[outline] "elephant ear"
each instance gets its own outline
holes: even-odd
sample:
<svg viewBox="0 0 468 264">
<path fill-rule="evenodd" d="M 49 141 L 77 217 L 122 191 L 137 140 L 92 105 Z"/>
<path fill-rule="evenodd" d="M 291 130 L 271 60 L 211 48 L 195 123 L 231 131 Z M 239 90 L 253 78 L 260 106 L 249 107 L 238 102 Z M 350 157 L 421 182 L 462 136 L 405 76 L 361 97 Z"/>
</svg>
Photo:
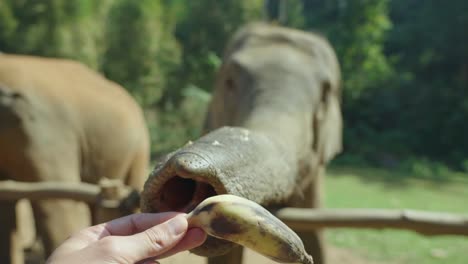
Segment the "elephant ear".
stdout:
<svg viewBox="0 0 468 264">
<path fill-rule="evenodd" d="M 332 87 L 333 85 L 328 81 L 323 81 L 321 89 L 321 95 L 320 102 L 314 115 L 313 126 L 314 124 L 314 149 L 318 155 L 320 164 L 325 164 L 335 157 L 339 153 L 342 151 L 342 134 L 343 124 L 340 103 L 339 87 Z"/>
<path fill-rule="evenodd" d="M 310 56 L 314 71 L 313 76 L 318 80 L 319 88 L 319 97 L 317 106 L 313 115 L 313 149 L 318 155 L 319 161 L 322 165 L 328 162 L 342 151 L 342 134 L 343 124 L 340 103 L 341 99 L 340 86 L 341 80 L 340 67 L 335 53 L 329 42 L 323 37 L 318 34 L 304 34 L 304 32 L 289 29 L 283 34 L 287 36 L 287 41 L 291 42 L 293 45 L 304 51 Z"/>
</svg>

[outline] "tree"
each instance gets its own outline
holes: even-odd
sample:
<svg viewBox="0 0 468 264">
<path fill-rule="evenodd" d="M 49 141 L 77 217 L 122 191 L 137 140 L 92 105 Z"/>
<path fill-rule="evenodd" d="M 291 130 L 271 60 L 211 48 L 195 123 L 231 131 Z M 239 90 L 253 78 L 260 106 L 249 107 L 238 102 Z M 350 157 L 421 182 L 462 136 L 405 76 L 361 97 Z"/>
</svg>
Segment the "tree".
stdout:
<svg viewBox="0 0 468 264">
<path fill-rule="evenodd" d="M 373 157 L 378 152 L 385 151 L 389 141 L 395 140 L 401 135 L 384 129 L 393 126 L 393 119 L 387 114 L 395 110 L 395 94 L 391 93 L 393 76 L 394 71 L 390 60 L 384 52 L 386 37 L 391 28 L 391 24 L 388 14 L 388 0 L 329 1 L 309 0 L 302 0 L 305 18 L 305 24 L 304 29 L 314 31 L 324 35 L 336 50 L 341 66 L 343 82 L 343 110 L 345 125 L 344 136 L 345 150 L 351 153 Z M 400 149 L 391 149 L 390 151 L 400 151 Z"/>
<path fill-rule="evenodd" d="M 28 54 L 55 57 L 62 57 L 80 60 L 97 69 L 100 59 L 100 51 L 102 47 L 101 32 L 105 21 L 99 18 L 104 16 L 112 1 L 74 0 L 65 1 L 49 0 L 34 1 L 30 0 L 5 0 L 0 3 L 1 20 L 0 49 L 4 52 Z"/>
<path fill-rule="evenodd" d="M 398 88 L 402 104 L 407 106 L 407 113 L 401 116 L 401 126 L 409 136 L 408 143 L 416 154 L 448 162 L 459 167 L 468 154 L 468 142 L 466 138 L 468 111 L 468 36 L 465 29 L 468 25 L 468 2 L 461 0 L 455 0 L 447 4 L 433 0 L 423 2 L 412 0 L 405 1 L 400 0 L 391 2 L 391 17 L 394 22 L 396 30 L 391 32 L 386 51 L 389 55 L 395 58 L 396 64 L 403 77 Z"/>
<path fill-rule="evenodd" d="M 232 34 L 242 25 L 248 21 L 261 18 L 263 1 L 259 0 L 225 1 L 209 0 L 189 1 L 191 0 L 177 0 L 178 8 L 178 15 L 181 19 L 178 22 L 176 30 L 176 36 L 182 47 L 182 64 L 179 70 L 173 74 L 178 76 L 177 81 L 172 85 L 172 89 L 167 91 L 166 98 L 170 101 L 177 103 L 181 98 L 181 90 L 190 85 L 193 85 L 207 91 L 211 91 L 215 72 L 220 63 L 220 59 L 225 46 Z"/>
<path fill-rule="evenodd" d="M 166 74 L 178 64 L 179 52 L 178 47 L 172 35 L 173 23 L 171 19 L 171 12 L 166 12 L 161 1 L 147 0 L 136 1 L 132 0 L 120 0 L 111 8 L 106 36 L 107 42 L 107 48 L 104 55 L 102 70 L 107 77 L 123 85 L 137 98 L 139 102 L 146 106 L 153 104 L 158 101 L 166 85 Z"/>
<path fill-rule="evenodd" d="M 302 0 L 265 0 L 264 2 L 266 15 L 265 16 L 268 21 L 290 27 L 299 28 L 303 28 L 305 25 L 305 17 L 303 13 L 303 5 Z"/>
<path fill-rule="evenodd" d="M 329 1 L 307 0 L 303 0 L 305 17 L 305 29 L 318 31 L 323 34 L 330 40 L 337 52 L 342 67 L 344 82 L 344 89 L 345 97 L 357 98 L 365 90 L 380 85 L 380 83 L 388 78 L 391 71 L 391 66 L 383 51 L 386 34 L 391 27 L 391 23 L 388 17 L 388 0 L 383 0 Z"/>
</svg>

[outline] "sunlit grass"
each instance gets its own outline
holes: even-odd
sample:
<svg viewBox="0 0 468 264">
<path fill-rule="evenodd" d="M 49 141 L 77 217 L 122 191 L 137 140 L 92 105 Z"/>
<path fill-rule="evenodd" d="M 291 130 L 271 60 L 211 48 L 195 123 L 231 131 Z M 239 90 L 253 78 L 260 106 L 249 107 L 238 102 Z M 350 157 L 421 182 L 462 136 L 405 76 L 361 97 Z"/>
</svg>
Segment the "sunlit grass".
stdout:
<svg viewBox="0 0 468 264">
<path fill-rule="evenodd" d="M 459 213 L 468 215 L 468 182 L 459 177 L 455 180 L 442 182 L 433 180 L 412 179 L 411 175 L 402 175 L 402 172 L 392 172 L 385 170 L 370 168 L 359 169 L 351 167 L 330 168 L 326 181 L 326 206 L 332 208 L 402 208 Z M 340 247 L 349 248 L 360 254 L 375 260 L 384 260 L 399 263 L 437 263 L 466 264 L 468 259 L 468 238 L 460 236 L 443 236 L 427 237 L 408 231 L 384 230 L 380 231 L 376 230 L 328 229 L 327 236 L 330 242 Z"/>
</svg>

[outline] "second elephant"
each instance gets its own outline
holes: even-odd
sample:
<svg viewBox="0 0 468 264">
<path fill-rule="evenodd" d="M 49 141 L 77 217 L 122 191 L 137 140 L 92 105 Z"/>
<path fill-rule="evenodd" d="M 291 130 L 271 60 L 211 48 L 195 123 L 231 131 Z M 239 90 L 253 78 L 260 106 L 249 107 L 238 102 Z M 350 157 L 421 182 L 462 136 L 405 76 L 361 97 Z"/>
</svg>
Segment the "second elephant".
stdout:
<svg viewBox="0 0 468 264">
<path fill-rule="evenodd" d="M 69 183 L 84 182 L 97 183 L 101 178 L 119 179 L 134 188 L 140 190 L 146 178 L 149 161 L 149 135 L 141 108 L 124 88 L 110 81 L 82 64 L 68 60 L 16 55 L 0 54 L 0 180 L 13 180 L 27 182 L 37 182 L 54 181 Z M 44 244 L 46 254 L 49 254 L 73 232 L 91 224 L 91 214 L 87 205 L 82 202 L 63 199 L 49 199 L 32 202 L 37 228 Z M 2 263 L 22 263 L 17 239 L 14 202 L 0 201 L 0 259 Z"/>
<path fill-rule="evenodd" d="M 245 197 L 270 208 L 281 206 L 320 207 L 321 180 L 326 164 L 342 149 L 342 119 L 340 105 L 340 69 L 334 51 L 325 39 L 317 35 L 287 28 L 258 23 L 254 23 L 243 28 L 232 39 L 226 49 L 222 65 L 219 71 L 212 101 L 206 119 L 205 129 L 208 134 L 170 154 L 158 165 L 146 183 L 142 198 L 142 210 L 151 212 L 171 210 L 188 211 L 206 197 L 217 194 L 229 193 Z M 316 263 L 325 263 L 323 242 L 319 229 L 317 232 L 300 234 Z M 193 251 L 198 254 L 208 256 L 222 255 L 235 248 L 233 244 L 210 237 L 202 246 Z M 240 263 L 242 258 L 238 248 L 227 255 L 211 258 L 211 263 Z"/>
</svg>

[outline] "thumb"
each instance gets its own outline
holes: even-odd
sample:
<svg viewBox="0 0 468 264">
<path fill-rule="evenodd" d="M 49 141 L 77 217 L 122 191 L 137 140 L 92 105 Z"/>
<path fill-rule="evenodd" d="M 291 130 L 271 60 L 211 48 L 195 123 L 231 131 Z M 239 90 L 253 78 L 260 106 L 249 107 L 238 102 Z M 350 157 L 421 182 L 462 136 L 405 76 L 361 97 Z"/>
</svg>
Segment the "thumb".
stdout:
<svg viewBox="0 0 468 264">
<path fill-rule="evenodd" d="M 179 215 L 161 224 L 157 225 L 142 232 L 131 236 L 112 237 L 117 240 L 113 242 L 119 244 L 119 252 L 116 252 L 121 258 L 135 262 L 160 255 L 174 247 L 184 236 L 188 227 L 187 219 L 183 216 Z"/>
</svg>

